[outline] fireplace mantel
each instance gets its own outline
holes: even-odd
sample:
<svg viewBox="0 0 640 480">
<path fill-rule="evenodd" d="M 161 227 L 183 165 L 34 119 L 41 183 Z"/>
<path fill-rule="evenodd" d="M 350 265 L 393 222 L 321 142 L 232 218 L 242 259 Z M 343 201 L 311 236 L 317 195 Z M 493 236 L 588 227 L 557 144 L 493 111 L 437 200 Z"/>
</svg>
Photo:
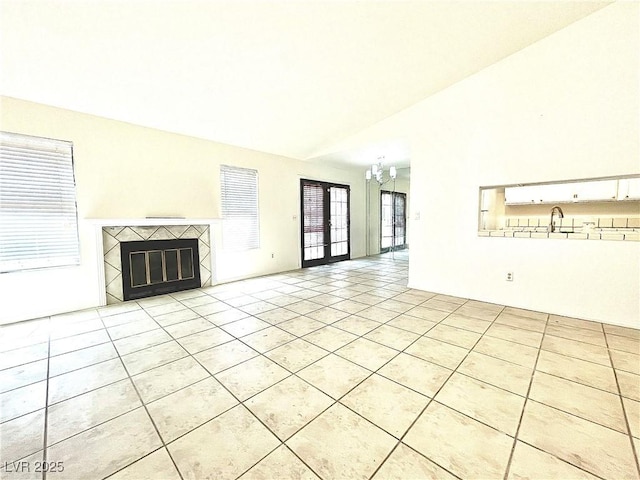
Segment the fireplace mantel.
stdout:
<svg viewBox="0 0 640 480">
<path fill-rule="evenodd" d="M 92 218 L 86 219 L 86 221 L 96 226 L 102 227 L 107 226 L 155 226 L 178 225 L 213 225 L 221 222 L 221 219 L 217 218 L 204 218 L 170 217 L 146 217 L 144 218 Z"/>
<path fill-rule="evenodd" d="M 201 268 L 205 268 L 209 275 L 208 283 L 203 283 L 203 286 L 214 281 L 214 269 L 213 260 L 215 256 L 209 251 L 214 248 L 211 243 L 213 239 L 212 228 L 222 221 L 218 218 L 155 217 L 148 217 L 144 218 L 95 218 L 85 219 L 86 222 L 94 226 L 94 231 L 98 269 L 98 296 L 100 305 L 105 305 L 114 301 L 123 301 L 113 297 L 110 293 L 107 297 L 107 290 L 112 289 L 115 284 L 107 286 L 108 281 L 106 276 L 113 278 L 113 266 L 107 265 L 109 272 L 104 269 L 113 251 L 113 247 L 118 241 L 113 236 L 121 237 L 118 232 L 128 233 L 133 237 L 132 230 L 137 230 L 142 236 L 144 231 L 150 236 L 157 226 L 157 233 L 164 232 L 165 238 L 172 238 L 169 232 L 174 231 L 173 235 L 180 235 L 184 231 L 178 227 L 184 226 L 193 233 L 199 231 L 200 242 L 205 241 L 205 245 L 200 246 L 207 252 L 201 259 Z M 135 238 L 126 238 L 121 241 L 136 239 L 141 237 Z M 120 248 L 118 243 L 117 250 Z M 174 232 L 178 229 L 178 233 Z"/>
</svg>

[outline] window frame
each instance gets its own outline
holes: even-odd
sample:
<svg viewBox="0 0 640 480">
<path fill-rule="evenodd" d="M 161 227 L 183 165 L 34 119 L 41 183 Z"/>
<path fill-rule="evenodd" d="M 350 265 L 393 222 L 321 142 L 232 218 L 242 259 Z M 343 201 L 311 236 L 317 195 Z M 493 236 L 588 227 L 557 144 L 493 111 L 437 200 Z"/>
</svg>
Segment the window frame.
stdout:
<svg viewBox="0 0 640 480">
<path fill-rule="evenodd" d="M 259 173 L 257 169 L 253 169 L 223 164 L 220 168 L 220 187 L 222 230 L 222 246 L 225 251 L 248 251 L 260 248 L 260 219 L 259 196 Z M 246 200 L 253 200 L 252 204 L 247 204 Z M 246 180 L 251 177 L 251 184 Z M 237 238 L 244 233 L 245 237 Z M 250 189 L 242 189 L 249 185 Z M 250 230 L 243 232 L 246 228 Z"/>
<path fill-rule="evenodd" d="M 73 143 L 69 141 L 9 132 L 0 130 L 0 233 L 0 274 L 41 269 L 80 266 L 81 260 Z"/>
</svg>

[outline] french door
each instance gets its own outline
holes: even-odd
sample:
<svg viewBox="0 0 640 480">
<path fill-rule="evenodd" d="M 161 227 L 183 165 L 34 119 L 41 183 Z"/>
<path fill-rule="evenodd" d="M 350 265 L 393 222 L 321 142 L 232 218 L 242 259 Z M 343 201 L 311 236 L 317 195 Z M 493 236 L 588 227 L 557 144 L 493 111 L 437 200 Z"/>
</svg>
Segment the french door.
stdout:
<svg viewBox="0 0 640 480">
<path fill-rule="evenodd" d="M 387 252 L 392 249 L 398 250 L 406 248 L 406 194 L 397 192 L 381 191 L 380 240 L 381 253 Z"/>
<path fill-rule="evenodd" d="M 301 201 L 302 219 L 301 226 L 302 267 L 314 266 L 349 259 L 350 255 L 350 225 L 349 211 L 350 191 L 348 186 L 301 179 Z"/>
</svg>

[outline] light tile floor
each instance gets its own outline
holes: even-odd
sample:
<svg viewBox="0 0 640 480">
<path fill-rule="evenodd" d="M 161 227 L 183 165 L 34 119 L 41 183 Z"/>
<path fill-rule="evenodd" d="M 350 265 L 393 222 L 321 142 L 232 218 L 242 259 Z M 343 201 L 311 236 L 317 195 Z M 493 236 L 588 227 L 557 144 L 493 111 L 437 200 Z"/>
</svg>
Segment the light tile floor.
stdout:
<svg viewBox="0 0 640 480">
<path fill-rule="evenodd" d="M 0 477 L 10 479 L 180 479 L 394 478 L 407 479 L 432 478 L 578 478 L 637 479 L 640 442 L 640 331 L 407 289 L 407 253 L 397 253 L 394 260 L 387 255 L 345 262 L 0 327 Z"/>
</svg>

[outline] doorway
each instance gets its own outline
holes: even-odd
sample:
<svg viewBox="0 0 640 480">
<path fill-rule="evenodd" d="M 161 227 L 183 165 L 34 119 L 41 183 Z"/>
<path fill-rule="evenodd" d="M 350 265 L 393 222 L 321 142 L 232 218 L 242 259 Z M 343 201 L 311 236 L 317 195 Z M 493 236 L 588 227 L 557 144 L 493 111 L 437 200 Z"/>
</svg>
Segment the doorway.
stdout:
<svg viewBox="0 0 640 480">
<path fill-rule="evenodd" d="M 350 259 L 350 190 L 349 186 L 317 181 L 301 179 L 301 226 L 302 268 L 330 263 Z"/>
<path fill-rule="evenodd" d="M 381 191 L 380 223 L 380 250 L 382 254 L 391 250 L 400 250 L 406 248 L 406 193 L 386 191 Z"/>
</svg>

